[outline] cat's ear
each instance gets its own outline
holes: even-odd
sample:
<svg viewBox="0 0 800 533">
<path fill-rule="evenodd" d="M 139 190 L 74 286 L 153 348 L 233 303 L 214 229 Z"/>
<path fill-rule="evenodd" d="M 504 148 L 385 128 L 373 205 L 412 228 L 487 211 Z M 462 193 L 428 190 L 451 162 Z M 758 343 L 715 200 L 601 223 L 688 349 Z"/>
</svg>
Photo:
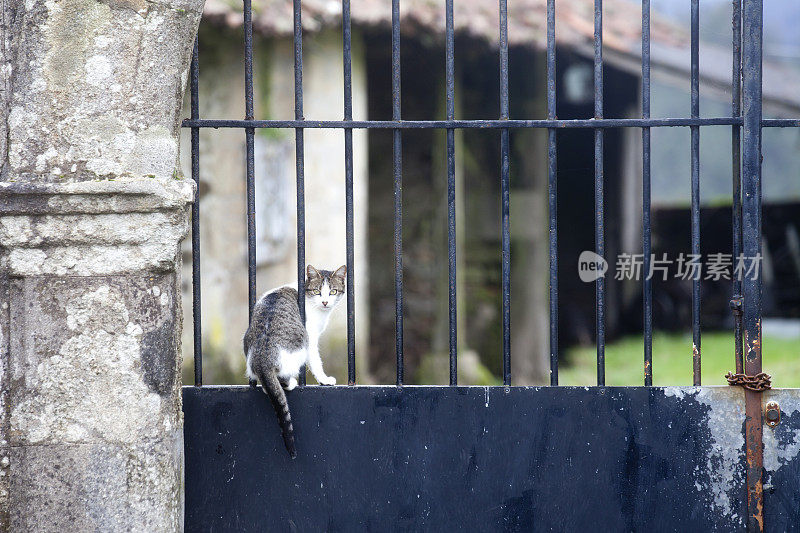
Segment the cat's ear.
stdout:
<svg viewBox="0 0 800 533">
<path fill-rule="evenodd" d="M 346 265 L 341 265 L 333 274 L 333 276 L 338 278 L 345 279 L 347 271 L 347 269 Z"/>
<path fill-rule="evenodd" d="M 309 264 L 307 267 L 307 275 L 309 279 L 313 278 L 317 278 L 321 276 L 319 272 L 316 268 Z"/>
</svg>

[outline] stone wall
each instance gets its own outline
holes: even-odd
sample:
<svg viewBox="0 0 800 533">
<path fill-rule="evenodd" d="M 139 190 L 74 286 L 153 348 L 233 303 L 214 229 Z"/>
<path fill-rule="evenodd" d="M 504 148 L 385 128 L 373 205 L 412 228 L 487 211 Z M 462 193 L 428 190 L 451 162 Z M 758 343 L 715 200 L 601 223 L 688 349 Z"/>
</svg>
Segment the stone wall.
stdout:
<svg viewBox="0 0 800 533">
<path fill-rule="evenodd" d="M 0 389 L 0 526 L 8 531 L 178 531 L 182 529 L 183 438 L 180 393 L 180 242 L 186 233 L 189 207 L 194 195 L 193 182 L 182 177 L 178 163 L 179 114 L 192 44 L 202 9 L 202 0 L 30 0 L 2 3 L 2 58 L 0 145 Z"/>
</svg>

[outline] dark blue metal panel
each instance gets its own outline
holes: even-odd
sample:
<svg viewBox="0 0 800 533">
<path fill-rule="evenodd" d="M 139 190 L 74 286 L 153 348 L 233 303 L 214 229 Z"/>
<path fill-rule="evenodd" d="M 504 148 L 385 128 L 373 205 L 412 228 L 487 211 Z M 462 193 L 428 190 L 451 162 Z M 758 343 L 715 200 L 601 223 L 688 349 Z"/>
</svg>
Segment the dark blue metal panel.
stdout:
<svg viewBox="0 0 800 533">
<path fill-rule="evenodd" d="M 186 470 L 186 531 L 375 531 L 464 530 L 483 531 L 580 530 L 727 531 L 743 529 L 746 510 L 742 392 L 737 388 L 631 388 L 305 387 L 289 392 L 299 456 L 293 462 L 285 452 L 271 405 L 261 391 L 243 387 L 185 387 L 184 394 Z"/>
<path fill-rule="evenodd" d="M 778 468 L 774 472 L 769 472 L 765 479 L 764 498 L 765 502 L 764 509 L 765 531 L 800 531 L 800 501 L 797 488 L 800 483 L 800 461 L 795 457 L 790 460 L 782 460 L 781 453 L 775 453 Z M 797 433 L 800 426 L 800 412 L 795 412 L 788 416 L 784 415 L 780 424 L 773 430 L 764 427 L 765 439 L 767 434 L 774 433 L 774 437 L 780 441 L 789 443 L 794 446 L 795 455 L 800 442 Z M 766 459 L 770 458 L 769 450 Z M 792 487 L 796 490 L 786 490 Z"/>
<path fill-rule="evenodd" d="M 781 411 L 780 421 L 776 427 L 772 428 L 765 424 L 763 428 L 764 460 L 764 530 L 777 532 L 800 531 L 800 389 L 776 389 L 764 392 L 763 403 L 773 401 L 778 403 Z"/>
</svg>

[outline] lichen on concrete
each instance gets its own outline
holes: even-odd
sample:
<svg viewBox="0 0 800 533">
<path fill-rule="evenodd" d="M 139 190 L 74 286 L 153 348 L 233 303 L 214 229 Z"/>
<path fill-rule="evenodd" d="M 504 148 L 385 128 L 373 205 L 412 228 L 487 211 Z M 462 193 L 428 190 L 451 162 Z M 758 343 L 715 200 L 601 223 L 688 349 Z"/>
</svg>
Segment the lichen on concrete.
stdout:
<svg viewBox="0 0 800 533">
<path fill-rule="evenodd" d="M 22 176 L 31 181 L 87 180 L 99 177 L 152 174 L 166 180 L 177 166 L 178 148 L 176 132 L 180 96 L 185 86 L 191 43 L 202 9 L 202 0 L 149 1 L 47 0 L 30 1 L 11 8 L 24 39 L 18 38 L 11 43 L 18 55 L 27 59 L 14 64 L 14 72 L 8 79 L 8 93 L 4 98 L 8 107 L 6 175 Z"/>
<path fill-rule="evenodd" d="M 181 177 L 178 163 L 179 113 L 193 42 L 203 5 L 203 0 L 29 0 L 0 3 L 0 312 L 0 531 L 181 531 L 183 516 L 183 451 L 180 382 L 180 242 L 188 231 L 189 208 L 194 196 L 194 183 Z"/>
<path fill-rule="evenodd" d="M 182 436 L 179 431 L 172 431 L 157 441 L 144 441 L 130 445 L 108 444 L 59 444 L 10 448 L 10 490 L 16 501 L 28 501 L 35 508 L 12 504 L 9 514 L 9 531 L 61 532 L 66 531 L 125 531 L 148 532 L 181 531 L 183 509 L 179 478 L 182 472 Z"/>
<path fill-rule="evenodd" d="M 172 180 L 165 184 L 156 178 L 93 183 L 56 184 L 34 187 L 23 184 L 0 184 L 0 200 L 7 200 L 0 210 L 0 233 L 0 246 L 7 250 L 2 260 L 9 275 L 17 276 L 40 275 L 105 275 L 133 271 L 174 271 L 180 241 L 188 230 L 188 203 L 193 197 L 193 182 L 189 180 Z"/>
<path fill-rule="evenodd" d="M 170 335 L 167 329 L 174 328 L 174 309 L 162 303 L 163 290 L 174 291 L 168 275 L 139 279 L 131 276 L 75 278 L 54 282 L 45 278 L 31 278 L 11 283 L 11 333 L 17 341 L 10 357 L 11 443 L 15 445 L 55 442 L 91 442 L 99 438 L 105 442 L 133 442 L 145 438 L 156 439 L 165 426 L 172 428 L 179 426 L 179 411 L 175 399 L 179 394 L 176 371 L 177 345 L 174 332 Z M 157 351 L 148 348 L 143 341 L 155 335 L 163 339 Z M 159 387 L 154 391 L 152 374 L 159 375 Z M 159 285 L 158 298 L 150 289 Z"/>
</svg>

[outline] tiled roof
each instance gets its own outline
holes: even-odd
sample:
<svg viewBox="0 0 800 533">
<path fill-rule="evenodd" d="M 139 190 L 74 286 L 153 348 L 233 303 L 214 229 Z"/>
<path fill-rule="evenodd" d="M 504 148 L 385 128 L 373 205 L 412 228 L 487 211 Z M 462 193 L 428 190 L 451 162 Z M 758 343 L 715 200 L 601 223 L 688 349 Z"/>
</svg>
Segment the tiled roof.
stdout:
<svg viewBox="0 0 800 533">
<path fill-rule="evenodd" d="M 633 47 L 641 47 L 641 8 L 639 4 L 624 0 L 605 0 L 603 9 L 604 35 L 604 48 L 627 52 Z M 510 45 L 532 45 L 544 49 L 546 45 L 546 0 L 508 0 L 508 32 Z M 457 32 L 477 37 L 496 44 L 499 36 L 499 16 L 498 3 L 486 0 L 454 0 L 454 25 Z M 593 0 L 571 0 L 557 3 L 556 38 L 560 44 L 584 45 L 592 43 L 594 29 L 593 18 Z M 401 32 L 410 35 L 422 33 L 444 35 L 445 25 L 445 2 L 441 0 L 400 0 Z M 291 35 L 293 31 L 292 0 L 252 0 L 254 30 L 271 35 Z M 302 18 L 304 31 L 317 31 L 324 27 L 340 24 L 341 18 L 341 2 L 337 0 L 302 0 Z M 391 23 L 391 2 L 387 0 L 351 0 L 351 17 L 354 25 L 378 27 L 389 27 Z M 239 0 L 206 0 L 204 18 L 210 22 L 235 27 L 243 24 L 242 5 Z M 654 16 L 651 31 L 653 40 L 680 43 L 686 39 L 687 32 Z"/>
<path fill-rule="evenodd" d="M 603 48 L 604 62 L 635 74 L 639 73 L 641 66 L 641 4 L 628 0 L 604 0 L 603 5 Z M 690 64 L 688 29 L 652 12 L 651 17 L 652 68 L 654 76 L 665 75 L 676 84 L 687 87 Z M 567 47 L 587 57 L 593 56 L 594 0 L 562 0 L 556 3 L 556 40 L 560 47 Z M 520 45 L 546 49 L 546 0 L 508 0 L 508 37 L 510 46 Z M 490 0 L 454 0 L 454 24 L 457 34 L 474 36 L 496 46 L 499 39 L 499 11 L 497 2 Z M 800 72 L 780 64 L 764 61 L 764 104 L 780 115 L 796 115 L 800 110 Z M 445 28 L 445 0 L 400 0 L 401 32 L 403 36 L 425 36 L 443 40 Z M 707 88 L 718 93 L 729 93 L 731 82 L 731 50 L 717 45 L 701 42 L 700 73 L 703 93 Z M 266 35 L 291 36 L 293 32 L 293 13 L 291 0 L 252 0 L 254 30 Z M 302 0 L 302 19 L 304 32 L 312 32 L 341 24 L 341 0 Z M 355 26 L 389 29 L 391 24 L 391 0 L 351 0 L 351 19 Z M 242 0 L 206 0 L 203 20 L 208 23 L 235 28 L 243 24 Z"/>
</svg>

